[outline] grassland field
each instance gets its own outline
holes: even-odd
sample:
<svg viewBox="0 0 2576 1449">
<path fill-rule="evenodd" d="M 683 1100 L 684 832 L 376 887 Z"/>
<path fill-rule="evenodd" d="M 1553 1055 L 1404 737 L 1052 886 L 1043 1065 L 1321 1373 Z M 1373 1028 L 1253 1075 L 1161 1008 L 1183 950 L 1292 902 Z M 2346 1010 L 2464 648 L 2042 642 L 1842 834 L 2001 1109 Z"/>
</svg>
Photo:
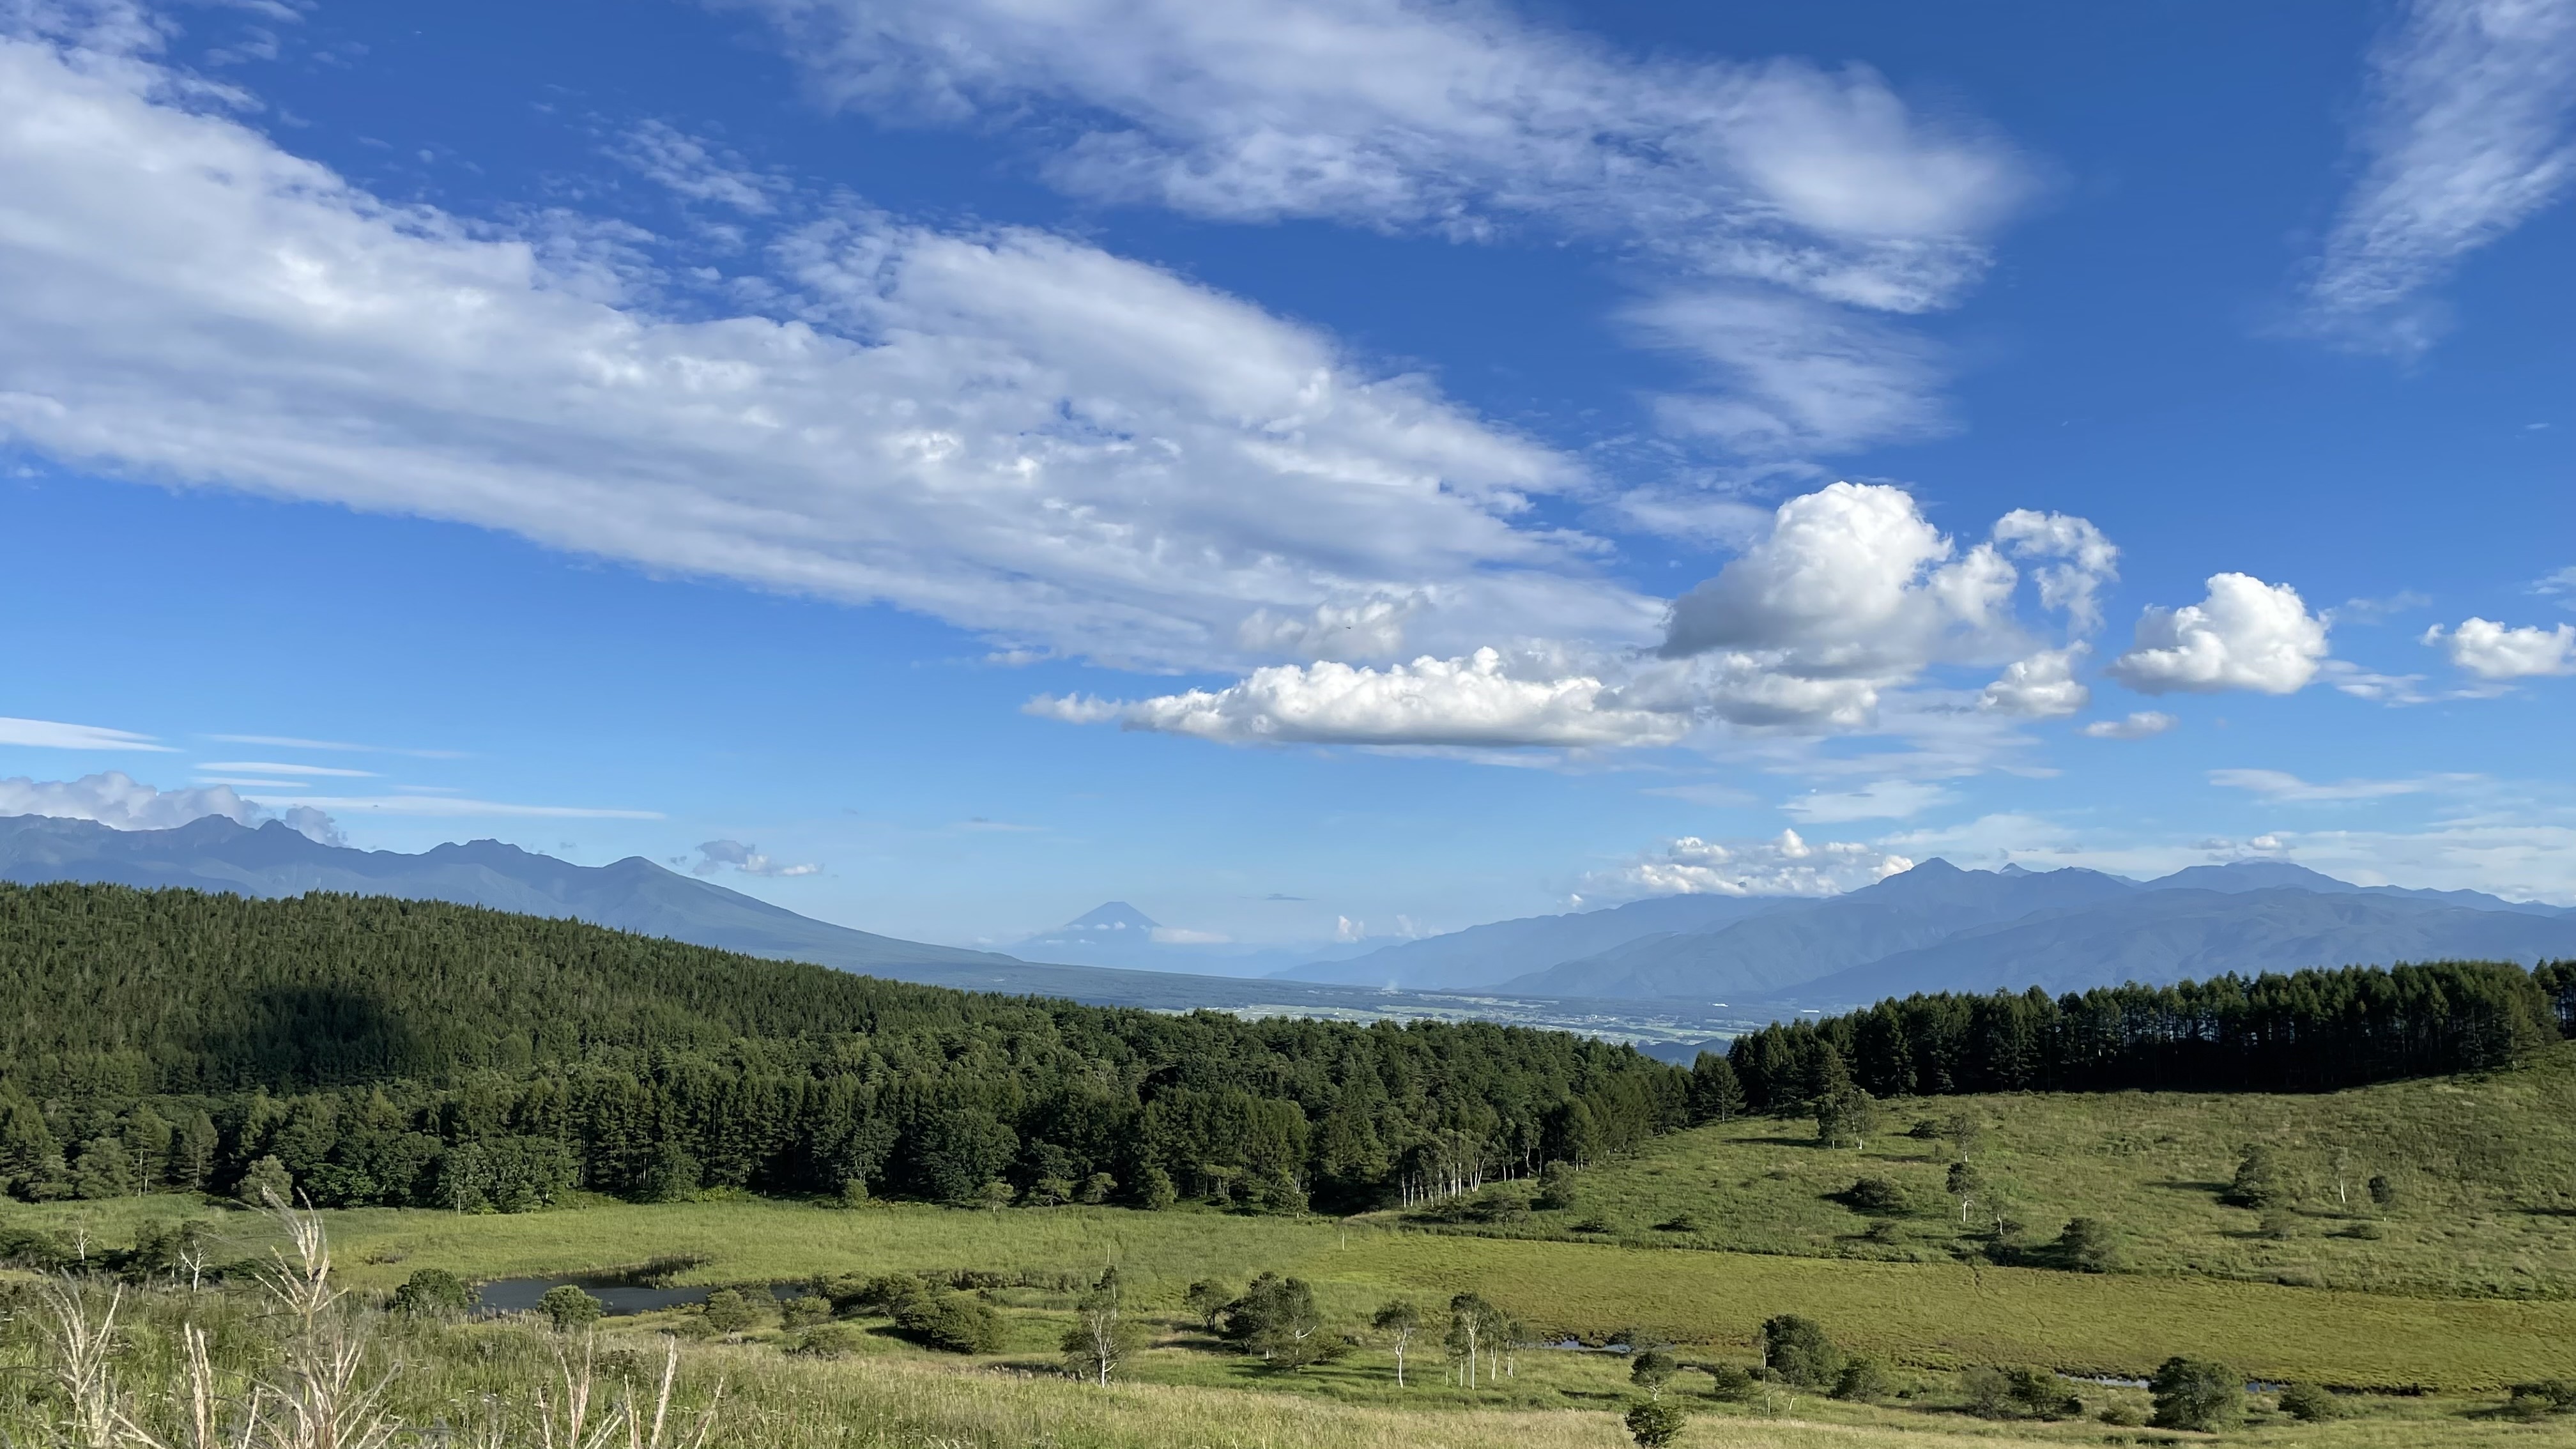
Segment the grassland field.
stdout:
<svg viewBox="0 0 2576 1449">
<path fill-rule="evenodd" d="M 692 1343 L 692 1362 L 745 1388 L 738 1413 L 779 1418 L 766 1443 L 1387 1446 L 1620 1444 L 1615 1414 L 1635 1397 L 1619 1355 L 1528 1349 L 1505 1380 L 1468 1390 L 1449 1381 L 1436 1341 L 1415 1347 L 1410 1386 L 1397 1390 L 1387 1347 L 1366 1339 L 1341 1361 L 1284 1374 L 1219 1349 L 1179 1308 L 1188 1283 L 1281 1271 L 1312 1280 L 1329 1321 L 1356 1334 L 1381 1302 L 1407 1295 L 1429 1308 L 1472 1289 L 1539 1329 L 1603 1339 L 1635 1326 L 1675 1339 L 1685 1360 L 1755 1362 L 1757 1325 L 1783 1311 L 1820 1319 L 1841 1345 L 1891 1364 L 1902 1396 L 1873 1406 L 1772 1390 L 1752 1405 L 1717 1403 L 1698 1374 L 1673 1390 L 1700 1411 L 1683 1444 L 1884 1447 L 2145 1442 L 2175 1437 L 2087 1422 L 1994 1424 L 1956 1413 L 1955 1368 L 2036 1364 L 2074 1375 L 2141 1377 L 2171 1353 L 2223 1358 L 2263 1381 L 2312 1380 L 2352 1390 L 2356 1416 L 2317 1426 L 2261 1414 L 2230 1441 L 2328 1446 L 2576 1443 L 2570 1423 L 2512 1424 L 2492 1416 L 2502 1386 L 2576 1370 L 2576 1046 L 2518 1072 L 2309 1097 L 2122 1095 L 1932 1099 L 1891 1104 L 1888 1135 L 1857 1149 L 1819 1148 L 1801 1123 L 1761 1117 L 1692 1130 L 1577 1175 L 1575 1206 L 1473 1231 L 1381 1214 L 1346 1220 L 1091 1208 L 968 1210 L 883 1202 L 855 1208 L 741 1198 L 639 1206 L 605 1199 L 523 1216 L 359 1209 L 326 1214 L 345 1284 L 382 1293 L 425 1266 L 480 1280 L 608 1273 L 653 1265 L 675 1283 L 748 1286 L 905 1269 L 1089 1276 L 1115 1262 L 1151 1327 L 1154 1345 L 1107 1391 L 1070 1382 L 1053 1365 L 1072 1299 L 1051 1287 L 992 1289 L 1010 1339 L 983 1359 L 934 1354 L 871 1322 L 854 1359 L 820 1364 L 781 1357 L 775 1321 L 736 1343 Z M 2043 1234 L 2070 1215 L 2100 1216 L 2120 1228 L 2127 1271 L 2098 1274 L 1994 1265 L 1975 1256 L 1940 1182 L 1954 1148 L 1905 1129 L 1965 1112 L 1983 1128 L 1970 1153 L 2014 1214 Z M 147 1222 L 199 1217 L 233 1259 L 263 1254 L 274 1230 L 265 1217 L 187 1198 L 0 1207 L 0 1213 L 121 1245 Z M 2260 1142 L 2290 1165 L 2295 1203 L 2288 1238 L 2261 1235 L 2254 1214 L 2219 1201 L 2237 1159 Z M 1856 1214 L 1837 1195 L 1864 1174 L 1899 1181 L 1916 1205 L 1894 1220 Z M 686 1313 L 614 1320 L 612 1339 L 686 1325 Z M 531 1329 L 503 1322 L 450 1329 L 518 1348 Z M 2088 1407 L 2145 1401 L 2136 1389 L 2083 1384 Z M 2396 1202 L 2380 1208 L 2354 1189 L 2374 1173 L 2397 1183 Z"/>
</svg>

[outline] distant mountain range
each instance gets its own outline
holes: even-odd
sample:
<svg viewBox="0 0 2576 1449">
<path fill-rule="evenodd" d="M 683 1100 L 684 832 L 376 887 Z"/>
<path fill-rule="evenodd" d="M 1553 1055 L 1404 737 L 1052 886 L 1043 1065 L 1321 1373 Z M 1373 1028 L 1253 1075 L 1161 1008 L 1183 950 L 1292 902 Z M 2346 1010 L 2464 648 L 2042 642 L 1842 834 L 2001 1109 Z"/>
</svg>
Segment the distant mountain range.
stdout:
<svg viewBox="0 0 2576 1449">
<path fill-rule="evenodd" d="M 1668 897 L 1601 911 L 1490 924 L 1285 973 L 1297 979 L 1420 989 L 1487 989 L 1520 995 L 1648 1000 L 1684 999 L 1756 1015 L 1779 1009 L 1848 1006 L 1918 991 L 1983 991 L 2039 985 L 2055 993 L 2130 980 L 2159 984 L 2189 977 L 2448 958 L 2538 960 L 2576 957 L 2576 909 L 2509 901 L 2475 892 L 2356 886 L 2282 861 L 2195 867 L 2146 883 L 2085 869 L 1967 871 L 1937 859 L 1863 889 L 1823 899 Z"/>
<path fill-rule="evenodd" d="M 1391 994 L 1475 992 L 1504 1015 L 1554 999 L 1544 1010 L 1756 1020 L 1799 1009 L 1843 1007 L 1918 991 L 2071 990 L 2112 983 L 2441 958 L 2576 959 L 2576 909 L 2512 902 L 2474 892 L 2361 887 L 2279 861 L 2200 866 L 2145 883 L 2085 869 L 1966 871 L 1937 859 L 1863 889 L 1830 898 L 1665 897 L 1594 912 L 1506 921 L 1390 946 L 1349 945 L 1329 960 L 1164 928 L 1125 902 L 1113 902 L 1014 948 L 1018 956 L 905 941 L 815 920 L 638 857 L 585 867 L 487 839 L 412 854 L 325 846 L 277 822 L 254 829 L 214 816 L 168 831 L 120 831 L 82 819 L 0 816 L 0 880 L 87 881 L 284 896 L 319 890 L 443 900 L 584 921 L 678 940 L 910 980 L 1109 1004 L 1334 1014 L 1474 1014 L 1487 1009 L 1451 999 L 1404 1001 Z"/>
<path fill-rule="evenodd" d="M 265 897 L 297 896 L 314 890 L 448 901 L 541 916 L 562 917 L 756 955 L 793 958 L 860 971 L 908 965 L 1018 965 L 1009 956 L 901 940 L 821 922 L 634 856 L 603 866 L 581 866 L 491 840 L 441 845 L 417 855 L 323 845 L 276 821 L 255 829 L 212 815 L 169 830 L 121 831 L 91 821 L 38 816 L 0 817 L 0 878 L 18 882 L 94 881 L 150 888 L 183 887 Z"/>
</svg>

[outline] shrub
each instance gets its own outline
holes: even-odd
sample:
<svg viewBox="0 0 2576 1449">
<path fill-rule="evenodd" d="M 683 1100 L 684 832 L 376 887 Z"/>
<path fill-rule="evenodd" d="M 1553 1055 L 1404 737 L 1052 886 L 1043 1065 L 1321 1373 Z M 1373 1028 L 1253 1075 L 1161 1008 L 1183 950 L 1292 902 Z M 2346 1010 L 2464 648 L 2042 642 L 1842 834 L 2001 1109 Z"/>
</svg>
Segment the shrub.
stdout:
<svg viewBox="0 0 2576 1449">
<path fill-rule="evenodd" d="M 1680 1366 L 1671 1354 L 1660 1348 L 1649 1348 L 1635 1355 L 1632 1361 L 1631 1382 L 1647 1392 L 1650 1398 L 1660 1398 L 1661 1393 L 1678 1371 Z"/>
<path fill-rule="evenodd" d="M 2299 1220 L 2297 1215 L 2286 1206 L 2273 1206 L 2262 1209 L 2258 1222 L 2258 1231 L 2261 1237 L 2277 1240 L 2286 1240 L 2296 1235 Z"/>
<path fill-rule="evenodd" d="M 1818 1322 L 1798 1315 L 1778 1315 L 1766 1321 L 1761 1328 L 1765 1364 L 1789 1383 L 1812 1389 L 1829 1389 L 1838 1379 L 1843 1357 Z"/>
<path fill-rule="evenodd" d="M 739 1290 L 723 1289 L 711 1294 L 705 1304 L 704 1319 L 710 1329 L 729 1338 L 737 1337 L 755 1325 L 759 1317 L 758 1310 Z"/>
<path fill-rule="evenodd" d="M 998 1351 L 1004 1340 L 1004 1324 L 999 1314 L 989 1305 L 970 1293 L 952 1291 L 934 1296 L 925 1294 L 902 1305 L 895 1315 L 898 1327 L 930 1346 L 960 1354 L 983 1354 Z"/>
<path fill-rule="evenodd" d="M 2147 1413 L 2132 1404 L 2116 1403 L 2102 1409 L 2097 1417 L 2100 1422 L 2115 1427 L 2142 1427 L 2147 1421 Z"/>
<path fill-rule="evenodd" d="M 2503 1410 L 2508 1417 L 2528 1421 L 2576 1411 L 2576 1381 L 2551 1379 L 2513 1385 Z"/>
<path fill-rule="evenodd" d="M 2256 1147 L 2249 1150 L 2238 1166 L 2223 1199 L 2230 1204 L 2260 1210 L 2286 1201 L 2287 1191 L 2283 1173 L 2274 1155 L 2268 1148 Z"/>
<path fill-rule="evenodd" d="M 1178 1201 L 1178 1191 L 1169 1173 L 1159 1166 L 1149 1164 L 1141 1170 L 1135 1190 L 1135 1203 L 1143 1209 L 1157 1211 L 1168 1209 Z"/>
<path fill-rule="evenodd" d="M 1096 1206 L 1106 1203 L 1116 1191 L 1117 1183 L 1114 1177 L 1106 1172 L 1095 1172 L 1086 1177 L 1076 1193 L 1076 1200 L 1082 1204 Z"/>
<path fill-rule="evenodd" d="M 1831 1396 L 1842 1400 L 1866 1402 L 1884 1398 L 1892 1389 L 1884 1368 L 1873 1358 L 1858 1356 L 1845 1363 L 1836 1379 Z"/>
<path fill-rule="evenodd" d="M 1184 1306 L 1211 1335 L 1220 1330 L 1225 1312 L 1234 1297 L 1233 1291 L 1221 1282 L 1214 1280 L 1200 1280 L 1189 1284 L 1184 1300 Z"/>
<path fill-rule="evenodd" d="M 430 1268 L 416 1271 L 396 1290 L 391 1303 L 393 1311 L 407 1316 L 442 1319 L 461 1317 L 472 1308 L 474 1292 L 458 1274 L 442 1269 Z"/>
<path fill-rule="evenodd" d="M 2162 1363 L 2149 1383 L 2156 1408 L 2150 1422 L 2154 1427 L 2216 1432 L 2241 1422 L 2245 1399 L 2242 1374 L 2230 1365 L 2175 1356 Z"/>
<path fill-rule="evenodd" d="M 2349 1224 L 2338 1234 L 2344 1238 L 2367 1241 L 2377 1241 L 2383 1237 L 2382 1229 L 2375 1223 L 2367 1221 L 2360 1221 Z"/>
<path fill-rule="evenodd" d="M 1755 1392 L 1757 1382 L 1751 1373 L 1741 1366 L 1730 1363 L 1718 1363 L 1705 1366 L 1713 1379 L 1712 1395 L 1722 1401 L 1742 1402 L 1750 1399 Z"/>
<path fill-rule="evenodd" d="M 562 1284 L 548 1290 L 538 1301 L 538 1310 L 556 1331 L 568 1332 L 587 1327 L 602 1316 L 604 1306 L 601 1301 L 575 1285 Z"/>
<path fill-rule="evenodd" d="M 1539 1210 L 1573 1210 L 1578 1203 L 1574 1168 L 1562 1160 L 1551 1160 L 1542 1167 L 1539 1190 L 1532 1205 Z"/>
<path fill-rule="evenodd" d="M 823 1297 L 809 1294 L 787 1300 L 781 1307 L 782 1326 L 793 1331 L 819 1324 L 831 1318 L 833 1311 L 831 1302 Z"/>
<path fill-rule="evenodd" d="M 1962 1375 L 1961 1386 L 1969 1411 L 1981 1417 L 1997 1419 L 2021 1417 L 2052 1419 L 2071 1417 L 2082 1414 L 2082 1400 L 2069 1393 L 2056 1375 L 2047 1369 L 2023 1366 L 2007 1368 L 1987 1367 L 1972 1368 Z"/>
<path fill-rule="evenodd" d="M 2116 1230 L 2108 1223 L 2092 1217 L 2078 1217 L 2067 1222 L 2055 1246 L 2055 1256 L 2064 1267 L 2085 1272 L 2110 1272 L 2120 1265 L 2120 1247 Z"/>
<path fill-rule="evenodd" d="M 2284 1386 L 2277 1397 L 2281 1411 L 2302 1422 L 2321 1422 L 2342 1416 L 2343 1407 L 2333 1394 L 2321 1386 L 2310 1382 L 2293 1382 Z"/>
<path fill-rule="evenodd" d="M 242 1202 L 255 1206 L 263 1206 L 272 1200 L 282 1204 L 292 1204 L 294 1200 L 294 1183 L 287 1169 L 276 1156 L 261 1156 L 252 1164 L 239 1181 L 235 1194 Z"/>
<path fill-rule="evenodd" d="M 1702 1226 L 1696 1214 L 1685 1211 L 1654 1225 L 1656 1231 L 1685 1233 L 1698 1233 Z"/>
<path fill-rule="evenodd" d="M 2374 1205 L 2384 1209 L 2395 1207 L 2400 1199 L 2396 1184 L 2384 1174 L 2371 1176 L 2367 1185 L 2367 1192 Z"/>
<path fill-rule="evenodd" d="M 1977 1366 L 1964 1371 L 1961 1376 L 1960 1386 L 1967 1411 L 1980 1417 L 1998 1419 L 2010 1416 L 2013 1408 L 2010 1381 L 2001 1370 L 1988 1366 Z"/>
<path fill-rule="evenodd" d="M 1857 1180 L 1840 1195 L 1842 1201 L 1861 1214 L 1876 1217 L 1898 1217 L 1908 1215 L 1912 1210 L 1911 1201 L 1900 1186 L 1884 1177 L 1865 1177 Z"/>
<path fill-rule="evenodd" d="M 789 1338 L 783 1351 L 792 1356 L 832 1360 L 845 1357 L 856 1351 L 859 1345 L 859 1331 L 852 1325 L 844 1323 L 822 1323 L 805 1327 Z"/>
<path fill-rule="evenodd" d="M 1626 1414 L 1624 1422 L 1637 1445 L 1644 1449 L 1662 1449 L 1678 1438 L 1687 1422 L 1687 1413 L 1679 1403 L 1656 1400 L 1635 1405 Z"/>
</svg>

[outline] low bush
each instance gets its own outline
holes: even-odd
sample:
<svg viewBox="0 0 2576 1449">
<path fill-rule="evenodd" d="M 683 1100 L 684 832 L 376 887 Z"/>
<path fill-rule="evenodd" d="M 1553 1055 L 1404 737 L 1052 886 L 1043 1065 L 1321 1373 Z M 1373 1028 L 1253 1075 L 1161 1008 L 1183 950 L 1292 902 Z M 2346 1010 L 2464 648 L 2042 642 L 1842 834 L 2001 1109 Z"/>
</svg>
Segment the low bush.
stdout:
<svg viewBox="0 0 2576 1449">
<path fill-rule="evenodd" d="M 1884 1177 L 1862 1177 L 1838 1195 L 1839 1199 L 1854 1210 L 1871 1217 L 1900 1217 L 1909 1215 L 1913 1210 L 1913 1202 L 1899 1185 Z"/>
<path fill-rule="evenodd" d="M 2294 1382 L 2283 1386 L 2276 1400 L 2281 1411 L 2302 1422 L 2322 1422 L 2340 1417 L 2344 1408 L 2333 1394 L 2321 1386 L 2310 1382 Z"/>
<path fill-rule="evenodd" d="M 2531 1421 L 2576 1411 L 2576 1382 L 2560 1378 L 2513 1385 L 2504 1409 L 2507 1416 L 2518 1420 Z"/>
<path fill-rule="evenodd" d="M 786 1342 L 782 1350 L 790 1356 L 830 1360 L 846 1357 L 857 1350 L 860 1343 L 859 1330 L 851 1324 L 833 1322 L 812 1325 L 795 1332 Z"/>
<path fill-rule="evenodd" d="M 411 1317 L 446 1319 L 462 1317 L 472 1308 L 474 1292 L 460 1276 L 448 1270 L 429 1268 L 415 1271 L 394 1293 L 390 1306 L 394 1312 Z"/>
<path fill-rule="evenodd" d="M 1892 1391 L 1889 1378 L 1881 1364 L 1875 1359 L 1865 1356 L 1856 1356 L 1843 1365 L 1832 1390 L 1832 1397 L 1845 1401 L 1871 1402 L 1885 1397 Z"/>
<path fill-rule="evenodd" d="M 1687 1413 L 1679 1403 L 1656 1400 L 1635 1405 L 1626 1413 L 1624 1422 L 1634 1441 L 1643 1449 L 1660 1449 L 1677 1441 L 1687 1422 Z"/>
<path fill-rule="evenodd" d="M 1705 1366 L 1714 1381 L 1712 1393 L 1718 1400 L 1730 1402 L 1746 1402 L 1754 1396 L 1758 1382 L 1751 1372 L 1741 1366 L 1730 1363 L 1719 1363 Z"/>
<path fill-rule="evenodd" d="M 605 1307 L 600 1300 L 574 1285 L 564 1284 L 548 1290 L 539 1300 L 537 1309 L 557 1331 L 569 1332 L 588 1327 L 602 1316 Z"/>
<path fill-rule="evenodd" d="M 1787 1382 L 1804 1388 L 1828 1390 L 1837 1382 L 1844 1362 L 1840 1351 L 1817 1322 L 1798 1315 L 1780 1315 L 1766 1321 L 1761 1328 L 1765 1364 Z"/>
<path fill-rule="evenodd" d="M 901 1305 L 893 1315 L 899 1329 L 932 1347 L 960 1354 L 986 1354 L 998 1351 L 1005 1339 L 1005 1328 L 1001 1316 L 989 1305 L 971 1293 L 952 1291 L 933 1295 L 926 1293 Z"/>
<path fill-rule="evenodd" d="M 2243 1373 L 2226 1364 L 2177 1356 L 2165 1360 L 2149 1383 L 2156 1407 L 2150 1422 L 2153 1427 L 2214 1432 L 2235 1426 L 2243 1419 L 2245 1400 Z"/>
</svg>

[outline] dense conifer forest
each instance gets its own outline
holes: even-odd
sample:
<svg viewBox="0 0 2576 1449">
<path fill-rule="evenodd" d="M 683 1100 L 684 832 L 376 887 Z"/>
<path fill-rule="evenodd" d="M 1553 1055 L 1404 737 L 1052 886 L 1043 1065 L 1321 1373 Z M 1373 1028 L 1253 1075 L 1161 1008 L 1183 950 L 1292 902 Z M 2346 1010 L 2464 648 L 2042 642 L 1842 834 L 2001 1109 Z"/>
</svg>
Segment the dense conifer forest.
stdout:
<svg viewBox="0 0 2576 1449">
<path fill-rule="evenodd" d="M 2443 962 L 2211 979 L 2155 988 L 2132 984 L 2051 998 L 2045 992 L 1917 995 L 1834 1018 L 1771 1026 L 1735 1039 L 1727 1056 L 1734 1091 L 1751 1111 L 1795 1109 L 1853 1087 L 1877 1096 L 2043 1091 L 2155 1090 L 2288 1092 L 2331 1091 L 2399 1078 L 2499 1068 L 2561 1033 L 2576 1034 L 2576 963 L 2555 963 L 2530 973 L 2511 963 Z"/>
<path fill-rule="evenodd" d="M 1563 1034 L 1487 1025 L 1369 1025 L 1109 1009 L 907 985 L 554 920 L 440 903 L 318 894 L 284 901 L 94 885 L 0 886 L 0 1185 L 22 1197 L 109 1196 L 166 1185 L 235 1192 L 284 1183 L 321 1205 L 539 1206 L 578 1188 L 649 1200 L 723 1187 L 775 1194 L 892 1194 L 958 1202 L 1114 1201 L 1157 1207 L 1186 1196 L 1257 1209 L 1357 1208 L 1618 1151 L 1685 1119 L 1686 1077 L 1626 1047 Z"/>
</svg>

